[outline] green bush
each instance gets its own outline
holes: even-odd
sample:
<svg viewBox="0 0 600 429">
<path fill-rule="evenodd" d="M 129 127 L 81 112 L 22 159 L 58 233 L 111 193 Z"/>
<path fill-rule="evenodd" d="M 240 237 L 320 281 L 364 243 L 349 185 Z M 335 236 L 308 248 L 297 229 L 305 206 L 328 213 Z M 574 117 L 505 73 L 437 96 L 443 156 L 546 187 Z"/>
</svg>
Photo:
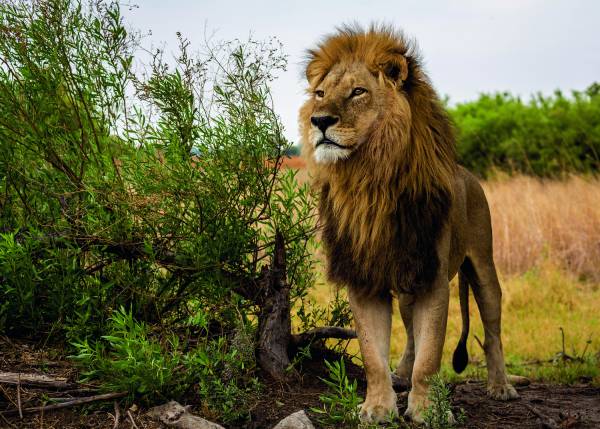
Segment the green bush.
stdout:
<svg viewBox="0 0 600 429">
<path fill-rule="evenodd" d="M 190 42 L 178 33 L 180 47 L 173 63 L 165 62 L 162 51 L 149 51 L 148 66 L 134 65 L 136 56 L 146 54 L 136 33 L 127 31 L 118 2 L 69 0 L 0 1 L 0 270 L 0 332 L 72 344 L 88 378 L 98 378 L 106 389 L 125 390 L 144 401 L 176 397 L 191 388 L 222 422 L 248 414 L 243 398 L 256 388 L 254 354 L 257 321 L 266 314 L 262 309 L 277 236 L 283 238 L 287 276 L 292 304 L 301 309 L 313 279 L 312 237 L 315 226 L 314 205 L 307 186 L 299 186 L 292 171 L 280 169 L 283 156 L 290 148 L 272 105 L 269 84 L 286 63 L 278 42 L 236 41 L 204 46 L 205 55 L 191 56 Z"/>
<path fill-rule="evenodd" d="M 550 97 L 539 95 L 526 102 L 507 93 L 488 94 L 481 95 L 478 100 L 459 104 L 449 110 L 457 129 L 459 159 L 461 163 L 481 176 L 486 176 L 496 168 L 510 173 L 517 172 L 541 176 L 558 176 L 566 172 L 597 173 L 600 166 L 600 85 L 594 83 L 584 92 L 573 91 L 570 98 L 557 91 Z"/>
<path fill-rule="evenodd" d="M 140 51 L 138 38 L 126 31 L 116 2 L 94 2 L 84 7 L 79 0 L 43 0 L 32 2 L 10 1 L 0 4 L 0 54 L 4 60 L 0 72 L 0 224 L 4 232 L 0 242 L 0 296 L 5 297 L 1 309 L 2 330 L 62 331 L 77 339 L 95 335 L 85 325 L 95 325 L 100 332 L 115 308 L 126 307 L 139 321 L 179 323 L 188 318 L 190 308 L 202 308 L 223 324 L 255 311 L 252 293 L 270 261 L 276 230 L 283 234 L 293 299 L 301 299 L 312 281 L 310 247 L 307 243 L 314 228 L 314 209 L 306 187 L 298 186 L 292 171 L 279 170 L 283 153 L 292 146 L 283 137 L 278 116 L 273 111 L 268 85 L 276 71 L 285 67 L 285 59 L 276 43 L 232 42 L 209 47 L 206 57 L 193 58 L 189 53 L 189 42 L 179 35 L 181 46 L 174 66 L 163 61 L 161 51 L 153 52 L 150 66 L 136 75 L 132 69 L 134 55 Z"/>
</svg>

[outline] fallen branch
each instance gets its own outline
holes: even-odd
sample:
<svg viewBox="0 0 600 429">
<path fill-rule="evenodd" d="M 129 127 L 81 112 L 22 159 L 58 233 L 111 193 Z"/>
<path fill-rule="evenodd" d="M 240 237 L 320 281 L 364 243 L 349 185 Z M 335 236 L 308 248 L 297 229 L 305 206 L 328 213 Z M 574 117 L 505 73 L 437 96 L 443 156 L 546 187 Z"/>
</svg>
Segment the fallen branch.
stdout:
<svg viewBox="0 0 600 429">
<path fill-rule="evenodd" d="M 21 420 L 23 419 L 23 415 L 21 401 L 21 378 L 19 373 L 18 377 L 17 392 L 17 400 L 19 415 Z"/>
<path fill-rule="evenodd" d="M 67 378 L 61 377 L 52 377 L 45 375 L 29 373 L 0 372 L 0 384 L 10 384 L 20 386 L 49 387 L 59 389 L 67 389 L 77 387 L 76 383 L 67 382 Z"/>
<path fill-rule="evenodd" d="M 113 429 L 117 429 L 119 424 L 120 418 L 120 408 L 118 403 L 115 399 L 114 404 L 114 410 L 115 412 Z"/>
<path fill-rule="evenodd" d="M 138 429 L 140 429 L 139 428 L 134 419 L 132 415 L 130 409 L 129 411 L 128 409 L 127 414 L 129 418 L 133 428 Z"/>
<path fill-rule="evenodd" d="M 80 396 L 91 395 L 95 394 L 99 392 L 99 389 L 95 388 L 77 388 L 75 389 L 70 389 L 62 391 L 61 393 L 67 395 Z"/>
<path fill-rule="evenodd" d="M 43 406 L 26 408 L 21 410 L 24 413 L 30 413 L 43 412 L 65 408 L 88 403 L 105 400 L 118 398 L 126 396 L 127 392 L 113 392 L 115 393 L 110 393 L 87 397 L 75 399 L 74 400 L 60 403 Z M 7 416 L 19 414 L 19 410 L 10 410 L 0 413 L 3 416 Z"/>
<path fill-rule="evenodd" d="M 293 335 L 291 339 L 292 344 L 298 347 L 305 345 L 312 341 L 320 339 L 327 339 L 331 338 L 338 339 L 352 339 L 356 338 L 356 332 L 351 329 L 339 327 L 318 327 L 299 334 Z"/>
<path fill-rule="evenodd" d="M 542 428 L 547 429 L 559 429 L 559 426 L 554 419 L 542 413 L 530 404 L 524 403 L 522 404 L 535 415 L 539 418 L 541 422 Z"/>
</svg>

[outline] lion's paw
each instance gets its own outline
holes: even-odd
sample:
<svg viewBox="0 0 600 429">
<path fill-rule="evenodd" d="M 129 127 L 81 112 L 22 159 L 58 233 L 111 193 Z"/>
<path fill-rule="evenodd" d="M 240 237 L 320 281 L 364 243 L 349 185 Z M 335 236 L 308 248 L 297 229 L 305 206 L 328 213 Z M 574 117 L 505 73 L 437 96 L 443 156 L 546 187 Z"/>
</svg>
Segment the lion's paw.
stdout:
<svg viewBox="0 0 600 429">
<path fill-rule="evenodd" d="M 503 401 L 517 399 L 519 398 L 519 395 L 514 387 L 508 383 L 500 384 L 488 385 L 487 391 L 489 396 L 494 399 Z"/>
<path fill-rule="evenodd" d="M 360 405 L 359 415 L 361 422 L 368 423 L 378 423 L 392 420 L 398 416 L 398 411 L 396 403 L 397 397 L 393 390 L 385 394 L 380 394 L 368 396 L 364 403 Z"/>
</svg>

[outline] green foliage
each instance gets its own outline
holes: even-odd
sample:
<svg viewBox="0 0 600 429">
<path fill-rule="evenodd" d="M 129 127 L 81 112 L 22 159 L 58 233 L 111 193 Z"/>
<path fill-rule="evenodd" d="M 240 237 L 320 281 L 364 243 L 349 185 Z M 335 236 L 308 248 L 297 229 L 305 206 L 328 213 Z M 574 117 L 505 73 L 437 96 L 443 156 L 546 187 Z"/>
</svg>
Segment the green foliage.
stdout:
<svg viewBox="0 0 600 429">
<path fill-rule="evenodd" d="M 184 359 L 179 346 L 179 340 L 177 336 L 172 336 L 167 339 L 165 347 L 155 339 L 149 337 L 150 329 L 146 324 L 135 321 L 131 313 L 121 308 L 113 313 L 108 325 L 108 335 L 101 336 L 104 341 L 98 341 L 91 345 L 87 340 L 73 344 L 78 353 L 71 357 L 81 363 L 86 369 L 83 373 L 84 379 L 100 378 L 105 389 L 109 391 L 126 391 L 130 393 L 132 399 L 135 393 L 153 400 L 155 395 L 162 400 L 161 391 L 168 391 L 172 394 L 179 389 L 187 390 L 190 385 L 181 382 L 183 377 L 178 368 L 183 363 Z"/>
<path fill-rule="evenodd" d="M 189 401 L 193 395 L 198 395 L 205 411 L 225 422 L 245 420 L 250 407 L 260 390 L 260 385 L 253 375 L 255 367 L 252 339 L 250 335 L 242 329 L 237 332 L 236 338 L 229 342 L 223 337 L 203 340 L 192 348 L 187 344 L 182 344 L 176 335 L 161 336 L 162 340 L 152 334 L 149 326 L 135 320 L 130 312 L 122 308 L 112 313 L 108 327 L 108 334 L 92 344 L 86 340 L 73 344 L 77 353 L 71 357 L 86 369 L 83 373 L 84 380 L 100 379 L 104 390 L 111 392 L 128 392 L 130 401 L 135 397 L 143 403 L 177 399 Z"/>
<path fill-rule="evenodd" d="M 281 169 L 282 155 L 292 147 L 283 136 L 280 121 L 273 108 L 269 87 L 276 73 L 287 66 L 278 41 L 232 41 L 204 46 L 204 55 L 192 57 L 190 43 L 178 33 L 179 51 L 172 62 L 163 61 L 164 52 L 143 50 L 138 34 L 127 31 L 117 1 L 47 0 L 10 0 L 0 2 L 0 259 L 0 332 L 76 343 L 76 354 L 89 379 L 100 379 L 106 389 L 125 390 L 147 402 L 180 395 L 192 388 L 210 411 L 222 421 L 239 420 L 248 409 L 243 405 L 256 387 L 254 377 L 254 338 L 264 274 L 270 266 L 277 231 L 285 241 L 287 278 L 294 306 L 302 306 L 313 280 L 312 255 L 315 209 L 307 186 L 299 186 L 292 171 Z M 148 66 L 134 65 L 134 58 L 145 55 Z M 192 348 L 189 336 L 199 341 Z"/>
<path fill-rule="evenodd" d="M 327 385 L 329 392 L 319 396 L 320 400 L 323 404 L 322 408 L 311 408 L 311 411 L 319 415 L 318 421 L 326 427 L 356 427 L 360 423 L 359 416 L 359 406 L 363 399 L 358 395 L 357 388 L 357 381 L 350 382 L 346 374 L 345 364 L 343 359 L 339 359 L 341 360 L 331 363 L 325 360 L 325 364 L 329 371 L 329 379 L 320 379 Z"/>
<path fill-rule="evenodd" d="M 459 160 L 467 168 L 482 176 L 488 175 L 497 168 L 510 173 L 519 172 L 541 176 L 557 176 L 567 172 L 593 173 L 598 171 L 600 164 L 600 93 L 598 84 L 593 84 L 584 92 L 573 91 L 571 98 L 558 91 L 548 97 L 538 94 L 527 103 L 508 93 L 487 94 L 481 95 L 478 100 L 459 104 L 449 110 L 457 129 Z"/>
<path fill-rule="evenodd" d="M 464 414 L 462 411 L 458 416 L 454 417 L 452 413 L 450 395 L 450 390 L 440 375 L 437 374 L 429 378 L 430 387 L 428 396 L 429 406 L 424 410 L 423 415 L 425 426 L 432 429 L 442 429 L 456 427 L 456 425 L 464 423 Z"/>
<path fill-rule="evenodd" d="M 31 3 L 14 0 L 0 4 L 0 54 L 4 60 L 0 72 L 0 220 L 4 234 L 0 259 L 0 295 L 8 298 L 2 306 L 3 329 L 34 332 L 63 331 L 73 339 L 98 336 L 114 308 L 126 307 L 139 321 L 183 323 L 192 307 L 204 309 L 218 324 L 233 325 L 255 312 L 255 303 L 248 299 L 269 261 L 276 231 L 282 232 L 286 243 L 288 279 L 294 300 L 303 300 L 313 279 L 310 241 L 315 224 L 314 208 L 307 186 L 298 186 L 293 172 L 280 170 L 281 156 L 290 146 L 283 136 L 279 119 L 273 110 L 268 85 L 274 73 L 285 67 L 285 58 L 275 42 L 232 42 L 206 47 L 208 54 L 194 59 L 189 53 L 189 42 L 179 34 L 180 51 L 173 66 L 163 61 L 161 51 L 153 51 L 150 66 L 136 75 L 131 68 L 134 55 L 140 51 L 138 38 L 126 31 L 117 2 L 93 2 L 84 7 L 78 0 L 42 0 Z"/>
</svg>

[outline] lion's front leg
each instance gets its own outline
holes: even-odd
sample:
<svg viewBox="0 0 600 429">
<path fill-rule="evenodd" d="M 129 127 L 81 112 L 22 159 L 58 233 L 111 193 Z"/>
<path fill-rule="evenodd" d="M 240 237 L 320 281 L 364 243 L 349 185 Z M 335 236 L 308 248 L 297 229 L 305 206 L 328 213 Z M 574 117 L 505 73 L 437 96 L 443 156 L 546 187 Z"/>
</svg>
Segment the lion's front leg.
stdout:
<svg viewBox="0 0 600 429">
<path fill-rule="evenodd" d="M 353 315 L 367 380 L 367 393 L 365 401 L 361 406 L 360 415 L 361 420 L 367 422 L 379 422 L 387 420 L 391 416 L 397 416 L 398 412 L 396 403 L 397 397 L 393 389 L 389 364 L 389 357 L 391 326 L 391 296 L 383 297 L 366 297 L 349 288 L 348 292 L 350 305 Z"/>
<path fill-rule="evenodd" d="M 428 395 L 429 387 L 428 378 L 439 371 L 445 337 L 449 299 L 449 290 L 447 278 L 440 277 L 429 291 L 417 294 L 413 309 L 413 331 L 415 339 L 415 360 L 412 375 L 412 387 L 408 399 L 408 405 L 405 415 L 417 423 L 423 423 L 423 412 L 428 406 Z M 453 416 L 448 416 L 450 420 Z"/>
</svg>

